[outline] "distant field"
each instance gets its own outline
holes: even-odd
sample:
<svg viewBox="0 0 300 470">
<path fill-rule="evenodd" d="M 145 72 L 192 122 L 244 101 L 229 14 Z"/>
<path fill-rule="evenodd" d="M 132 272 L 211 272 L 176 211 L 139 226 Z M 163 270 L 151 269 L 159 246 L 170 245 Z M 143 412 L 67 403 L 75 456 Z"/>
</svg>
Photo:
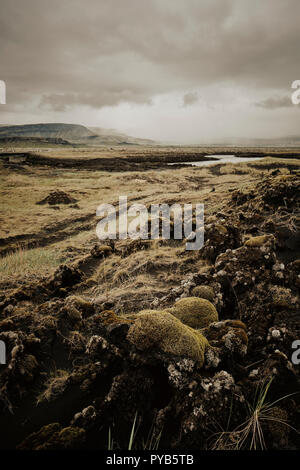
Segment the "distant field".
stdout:
<svg viewBox="0 0 300 470">
<path fill-rule="evenodd" d="M 76 150 L 70 151 L 50 151 L 51 155 L 62 164 L 55 167 L 2 163 L 0 175 L 1 181 L 1 207 L 0 216 L 1 228 L 0 235 L 2 239 L 0 252 L 45 246 L 56 249 L 56 258 L 71 259 L 90 248 L 97 242 L 95 231 L 97 220 L 94 214 L 99 203 L 117 203 L 119 195 L 127 194 L 129 201 L 140 201 L 147 205 L 157 202 L 204 202 L 206 206 L 206 215 L 215 212 L 225 204 L 232 190 L 249 186 L 273 169 L 281 167 L 283 172 L 290 168 L 294 170 L 300 167 L 300 161 L 287 154 L 283 157 L 277 157 L 278 149 L 272 149 L 273 155 L 258 161 L 238 164 L 217 165 L 207 168 L 185 166 L 180 168 L 164 167 L 141 172 L 138 168 L 134 171 L 108 171 L 96 170 L 92 172 L 86 169 L 68 167 L 64 168 L 63 159 L 81 159 L 95 157 L 114 158 L 121 155 L 117 150 L 97 149 L 97 152 Z M 154 149 L 144 148 L 131 150 L 130 155 L 124 151 L 124 159 L 139 155 L 142 161 L 150 155 L 181 155 L 184 151 L 184 158 L 193 155 L 198 148 L 173 149 L 169 148 Z M 36 205 L 51 192 L 61 189 L 76 200 L 76 204 L 48 206 Z M 39 264 L 42 274 L 46 268 L 53 269 L 52 261 L 47 267 L 48 257 L 44 257 Z M 205 153 L 212 152 L 212 148 L 200 149 Z M 2 274 L 5 275 L 6 263 L 2 264 Z M 18 269 L 14 266 L 14 273 L 18 276 Z M 224 152 L 224 149 L 217 148 L 216 152 Z M 24 272 L 20 263 L 20 276 Z M 22 256 L 22 263 L 26 262 L 26 258 Z M 242 149 L 230 149 L 238 152 Z M 215 192 L 210 192 L 213 187 Z"/>
</svg>

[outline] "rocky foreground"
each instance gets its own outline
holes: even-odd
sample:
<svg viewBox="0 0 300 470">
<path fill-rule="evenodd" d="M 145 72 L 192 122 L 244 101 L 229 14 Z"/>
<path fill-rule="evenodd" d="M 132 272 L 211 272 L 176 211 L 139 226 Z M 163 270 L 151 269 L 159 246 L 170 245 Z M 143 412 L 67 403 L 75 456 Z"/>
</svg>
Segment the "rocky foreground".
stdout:
<svg viewBox="0 0 300 470">
<path fill-rule="evenodd" d="M 86 276 L 79 263 L 60 266 L 52 277 L 25 285 L 1 296 L 0 339 L 7 345 L 7 364 L 0 366 L 1 448 L 36 449 L 127 448 L 134 421 L 136 434 L 134 446 L 140 448 L 215 449 L 260 448 L 299 449 L 300 365 L 292 363 L 292 342 L 300 339 L 300 209 L 300 180 L 296 174 L 265 177 L 252 189 L 232 192 L 231 201 L 224 211 L 211 216 L 205 223 L 205 244 L 197 255 L 208 263 L 199 273 L 193 271 L 165 296 L 154 298 L 148 309 L 135 314 L 129 311 L 117 312 L 82 298 L 76 291 L 86 283 Z M 112 246 L 95 246 L 88 257 L 90 261 L 111 255 L 116 248 Z"/>
</svg>

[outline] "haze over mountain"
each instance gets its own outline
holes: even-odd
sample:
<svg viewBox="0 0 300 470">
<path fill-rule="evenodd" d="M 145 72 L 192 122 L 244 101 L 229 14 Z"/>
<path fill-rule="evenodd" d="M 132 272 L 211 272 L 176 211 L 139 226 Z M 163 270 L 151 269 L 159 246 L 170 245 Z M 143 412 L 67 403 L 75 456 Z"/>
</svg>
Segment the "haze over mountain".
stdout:
<svg viewBox="0 0 300 470">
<path fill-rule="evenodd" d="M 128 136 L 111 129 L 95 128 L 88 128 L 82 125 L 76 124 L 54 123 L 41 123 L 39 124 L 33 124 L 4 126 L 0 126 L 0 139 L 4 139 L 27 140 L 31 138 L 35 139 L 36 142 L 39 139 L 63 139 L 63 141 L 76 144 L 82 144 L 95 146 L 100 145 L 141 145 L 154 144 L 154 142 L 150 140 L 140 139 Z"/>
<path fill-rule="evenodd" d="M 207 142 L 207 145 L 228 146 L 254 147 L 299 147 L 300 143 L 300 136 L 294 135 L 284 136 L 273 138 L 240 138 L 216 139 L 212 142 Z"/>
</svg>

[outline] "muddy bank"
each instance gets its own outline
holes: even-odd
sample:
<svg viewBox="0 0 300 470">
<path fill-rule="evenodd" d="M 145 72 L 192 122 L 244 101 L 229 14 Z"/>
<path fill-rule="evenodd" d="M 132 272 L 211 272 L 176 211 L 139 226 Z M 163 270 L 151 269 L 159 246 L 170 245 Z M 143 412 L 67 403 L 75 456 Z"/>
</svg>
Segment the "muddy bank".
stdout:
<svg viewBox="0 0 300 470">
<path fill-rule="evenodd" d="M 217 155 L 220 153 L 204 152 L 186 152 L 182 151 L 172 152 L 153 151 L 140 154 L 129 155 L 125 155 L 121 157 L 99 158 L 56 158 L 28 152 L 20 153 L 0 153 L 0 160 L 7 166 L 12 167 L 17 166 L 19 162 L 24 165 L 54 168 L 113 171 L 140 171 L 167 168 L 178 168 L 182 162 L 193 162 L 217 160 L 218 163 L 219 158 L 214 158 L 214 154 Z M 234 156 L 242 158 L 261 158 L 265 156 L 300 158 L 300 153 L 278 153 L 278 151 L 262 152 L 251 152 L 247 150 L 234 151 Z M 233 150 L 222 151 L 222 155 L 231 155 Z M 170 162 L 175 165 L 169 166 Z"/>
<path fill-rule="evenodd" d="M 193 154 L 159 155 L 153 155 L 129 156 L 117 158 L 116 157 L 108 158 L 83 158 L 79 159 L 71 158 L 60 159 L 36 154 L 26 153 L 0 154 L 0 161 L 4 161 L 4 165 L 18 165 L 18 158 L 21 164 L 33 166 L 42 166 L 46 167 L 71 169 L 90 170 L 117 171 L 142 171 L 150 169 L 168 168 L 167 164 L 171 162 L 192 161 L 207 160 L 203 154 Z"/>
</svg>

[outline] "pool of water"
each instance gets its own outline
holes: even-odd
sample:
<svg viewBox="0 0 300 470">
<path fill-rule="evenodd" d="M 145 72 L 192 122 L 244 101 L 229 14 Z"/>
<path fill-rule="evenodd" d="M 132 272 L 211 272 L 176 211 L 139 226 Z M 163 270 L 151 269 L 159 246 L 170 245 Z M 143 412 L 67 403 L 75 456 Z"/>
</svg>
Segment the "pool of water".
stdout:
<svg viewBox="0 0 300 470">
<path fill-rule="evenodd" d="M 221 164 L 230 163 L 235 163 L 251 161 L 259 160 L 264 157 L 255 157 L 251 158 L 243 157 L 237 157 L 234 155 L 206 155 L 204 156 L 208 158 L 211 157 L 218 159 L 218 160 L 195 161 L 193 162 L 183 162 L 169 163 L 169 165 L 186 164 L 186 165 L 199 166 L 207 166 L 215 164 L 218 164 L 223 163 Z"/>
</svg>

